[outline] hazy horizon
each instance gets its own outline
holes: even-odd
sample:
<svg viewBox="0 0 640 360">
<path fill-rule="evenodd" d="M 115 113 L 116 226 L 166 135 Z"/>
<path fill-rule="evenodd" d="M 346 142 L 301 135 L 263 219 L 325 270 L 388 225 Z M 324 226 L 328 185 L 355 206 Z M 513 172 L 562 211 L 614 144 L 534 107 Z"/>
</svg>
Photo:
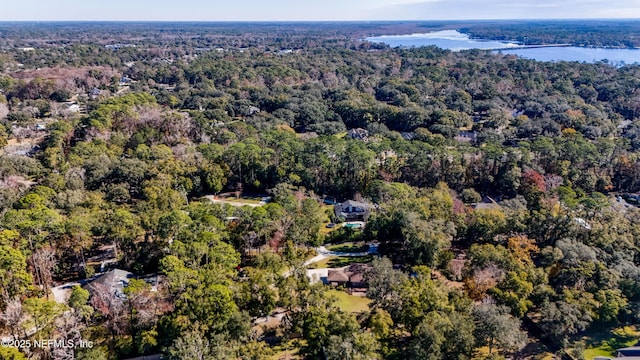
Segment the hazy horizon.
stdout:
<svg viewBox="0 0 640 360">
<path fill-rule="evenodd" d="M 48 1 L 42 0 L 26 0 L 19 2 L 11 2 L 3 6 L 0 21 L 196 21 L 219 22 L 238 21 L 242 22 L 307 21 L 421 21 L 444 20 L 542 20 L 546 19 L 563 20 L 590 19 L 640 19 L 640 0 L 514 0 L 510 1 L 498 0 L 479 1 L 475 0 L 352 0 L 346 3 L 341 0 L 310 0 L 303 3 L 292 0 L 265 1 L 253 0 L 238 0 L 232 3 L 219 1 L 185 0 L 179 3 L 165 0 L 139 0 L 135 1 L 113 0 L 108 3 L 80 2 L 69 0 Z"/>
<path fill-rule="evenodd" d="M 219 23 L 247 23 L 258 24 L 262 23 L 266 24 L 297 23 L 355 23 L 353 24 L 364 23 L 423 23 L 474 22 L 542 22 L 603 21 L 607 22 L 626 21 L 640 21 L 640 18 L 532 18 L 528 19 L 520 18 L 480 19 L 468 18 L 470 19 L 399 19 L 387 20 L 383 19 L 363 20 L 257 20 L 176 20 L 168 19 L 148 20 L 144 19 L 138 20 L 134 19 L 130 20 L 111 19 L 67 20 L 33 20 L 29 19 L 25 20 L 4 20 L 0 19 L 0 23 L 104 23 L 210 23 L 214 24 Z"/>
</svg>

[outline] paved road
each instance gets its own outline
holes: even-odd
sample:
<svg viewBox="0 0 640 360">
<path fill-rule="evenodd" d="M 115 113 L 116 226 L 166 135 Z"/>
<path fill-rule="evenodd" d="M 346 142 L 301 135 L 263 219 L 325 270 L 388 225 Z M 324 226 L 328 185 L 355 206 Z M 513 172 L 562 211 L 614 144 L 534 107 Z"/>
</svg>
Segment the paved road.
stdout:
<svg viewBox="0 0 640 360">
<path fill-rule="evenodd" d="M 252 207 L 259 207 L 265 205 L 266 205 L 267 202 L 263 200 L 256 204 L 257 203 L 251 203 L 237 202 L 224 199 L 219 199 L 212 195 L 207 195 L 203 197 L 209 200 L 213 203 L 228 204 L 237 207 L 249 206 Z"/>
<path fill-rule="evenodd" d="M 370 243 L 368 251 L 364 252 L 347 252 L 329 251 L 324 245 L 315 249 L 318 255 L 308 260 L 304 264 L 305 267 L 313 263 L 318 262 L 327 258 L 332 257 L 359 257 L 376 254 L 378 253 L 378 244 L 374 243 Z"/>
<path fill-rule="evenodd" d="M 66 303 L 70 295 L 72 287 L 77 285 L 81 285 L 80 283 L 76 282 L 71 282 L 55 287 L 51 288 L 51 292 L 53 293 L 54 299 L 57 303 L 63 304 L 67 304 Z"/>
<path fill-rule="evenodd" d="M 257 325 L 264 324 L 272 322 L 274 322 L 277 324 L 281 322 L 283 317 L 286 316 L 287 311 L 283 308 L 277 308 L 272 311 L 270 316 L 264 317 L 259 317 L 253 320 L 253 325 Z"/>
<path fill-rule="evenodd" d="M 83 286 L 101 276 L 104 273 L 98 273 L 89 279 L 81 279 L 76 281 L 68 282 L 52 288 L 51 291 L 54 295 L 54 299 L 57 303 L 66 304 L 66 303 L 71 292 L 73 287 L 77 285 Z"/>
<path fill-rule="evenodd" d="M 359 257 L 378 254 L 378 243 L 370 243 L 368 251 L 364 252 L 343 252 L 331 251 L 323 246 L 316 248 L 317 255 L 303 263 L 304 267 L 331 257 Z M 328 270 L 326 267 L 321 269 L 306 269 L 307 275 L 311 280 L 313 282 L 319 281 L 320 278 L 324 277 L 326 278 L 328 274 Z M 292 272 L 288 271 L 283 274 L 287 278 Z"/>
</svg>

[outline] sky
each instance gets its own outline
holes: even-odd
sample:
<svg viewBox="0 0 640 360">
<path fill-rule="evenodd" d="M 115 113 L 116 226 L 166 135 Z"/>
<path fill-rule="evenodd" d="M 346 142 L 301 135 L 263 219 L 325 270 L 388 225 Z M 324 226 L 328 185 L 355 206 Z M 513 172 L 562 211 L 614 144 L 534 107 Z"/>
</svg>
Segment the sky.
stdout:
<svg viewBox="0 0 640 360">
<path fill-rule="evenodd" d="M 5 0 L 0 9 L 0 21 L 26 20 L 31 21 L 77 20 L 168 21 L 273 21 L 344 20 L 441 20 L 464 19 L 532 19 L 555 18 L 640 18 L 640 0 L 270 0 L 115 0 Z"/>
</svg>

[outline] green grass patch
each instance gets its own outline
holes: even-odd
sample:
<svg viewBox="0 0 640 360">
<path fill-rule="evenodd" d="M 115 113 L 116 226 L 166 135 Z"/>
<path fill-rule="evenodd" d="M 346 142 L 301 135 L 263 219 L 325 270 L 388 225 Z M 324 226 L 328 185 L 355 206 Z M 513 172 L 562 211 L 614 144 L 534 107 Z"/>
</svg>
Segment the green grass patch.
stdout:
<svg viewBox="0 0 640 360">
<path fill-rule="evenodd" d="M 342 267 L 347 266 L 354 263 L 368 263 L 373 260 L 373 256 L 367 255 L 368 256 L 356 257 L 338 257 L 331 259 L 328 263 L 328 268 L 338 268 Z"/>
<path fill-rule="evenodd" d="M 355 229 L 346 227 L 345 223 L 340 224 L 336 224 L 334 230 L 336 231 L 329 232 L 325 238 L 325 244 L 338 244 L 355 243 L 362 242 L 363 237 L 363 233 L 361 229 Z"/>
<path fill-rule="evenodd" d="M 323 204 L 320 208 L 320 212 L 319 214 L 322 220 L 320 231 L 319 231 L 321 235 L 327 235 L 332 232 L 341 227 L 341 224 L 337 224 L 331 228 L 326 227 L 331 221 L 331 220 L 334 215 L 334 205 Z"/>
<path fill-rule="evenodd" d="M 356 257 L 330 257 L 322 260 L 313 264 L 316 266 L 312 268 L 339 268 L 347 266 L 354 263 L 368 263 L 373 260 L 373 256 L 367 255 L 368 256 Z"/>
<path fill-rule="evenodd" d="M 362 296 L 357 296 L 351 295 L 343 291 L 333 290 L 328 290 L 327 294 L 335 297 L 338 299 L 336 305 L 342 310 L 346 312 L 350 312 L 354 313 L 368 311 L 369 309 L 368 305 L 372 302 L 370 299 Z"/>
<path fill-rule="evenodd" d="M 617 349 L 636 345 L 639 341 L 640 337 L 640 333 L 636 326 L 625 326 L 627 327 L 618 328 L 608 331 L 599 331 L 596 329 L 587 333 L 587 335 L 581 340 L 585 343 L 584 360 L 591 360 L 597 356 L 604 356 L 613 357 Z"/>
<path fill-rule="evenodd" d="M 338 229 L 342 226 L 341 224 L 337 224 L 332 228 L 328 228 L 325 226 L 329 223 L 327 222 L 321 225 L 320 231 L 319 231 L 321 235 L 327 235 L 334 231 Z"/>
<path fill-rule="evenodd" d="M 225 201 L 234 202 L 248 204 L 259 204 L 262 200 L 259 198 L 245 198 L 241 197 L 237 199 L 234 197 L 229 197 L 222 200 Z"/>
<path fill-rule="evenodd" d="M 591 360 L 598 356 L 601 356 L 612 357 L 613 353 L 610 351 L 599 348 L 594 348 L 596 349 L 589 349 L 585 350 L 583 354 L 585 360 Z"/>
<path fill-rule="evenodd" d="M 360 242 L 362 243 L 346 243 L 334 245 L 331 245 L 326 247 L 329 251 L 344 252 L 364 252 L 368 251 L 369 247 L 370 246 L 365 243 Z"/>
<path fill-rule="evenodd" d="M 326 213 L 328 212 L 333 213 L 334 207 L 334 205 L 324 204 L 324 202 L 321 206 L 321 210 Z M 326 220 L 329 220 L 329 217 L 327 217 Z"/>
<path fill-rule="evenodd" d="M 309 265 L 309 268 L 315 269 L 318 268 L 326 268 L 330 267 L 328 265 L 329 261 L 330 261 L 337 258 L 338 257 L 329 257 L 312 264 Z"/>
</svg>

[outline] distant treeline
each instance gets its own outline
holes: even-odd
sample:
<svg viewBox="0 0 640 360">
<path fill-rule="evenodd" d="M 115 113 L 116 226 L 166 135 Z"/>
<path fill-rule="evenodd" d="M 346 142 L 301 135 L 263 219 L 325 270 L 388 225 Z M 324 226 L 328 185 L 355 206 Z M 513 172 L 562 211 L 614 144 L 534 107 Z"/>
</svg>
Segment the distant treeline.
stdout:
<svg viewBox="0 0 640 360">
<path fill-rule="evenodd" d="M 531 44 L 569 43 L 578 46 L 628 48 L 636 48 L 640 46 L 640 21 L 634 20 L 558 20 L 552 21 L 547 20 L 543 21 L 506 21 L 475 23 L 464 27 L 460 30 L 476 38 L 517 41 L 522 43 Z"/>
</svg>

